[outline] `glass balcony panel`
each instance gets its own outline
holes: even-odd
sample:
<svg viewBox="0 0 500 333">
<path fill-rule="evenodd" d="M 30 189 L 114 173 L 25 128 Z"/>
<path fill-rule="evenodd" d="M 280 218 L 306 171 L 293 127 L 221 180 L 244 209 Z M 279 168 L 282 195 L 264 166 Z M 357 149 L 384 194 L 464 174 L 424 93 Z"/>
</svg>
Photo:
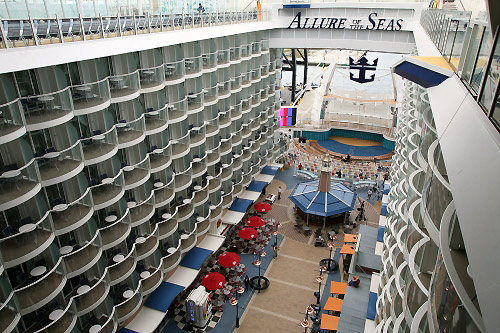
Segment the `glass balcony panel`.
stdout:
<svg viewBox="0 0 500 333">
<path fill-rule="evenodd" d="M 106 249 L 110 247 L 113 243 L 122 238 L 124 238 L 129 234 L 130 230 L 130 219 L 128 213 L 120 219 L 112 223 L 107 224 L 98 230 L 100 231 L 103 248 Z"/>
<path fill-rule="evenodd" d="M 154 272 L 151 268 L 147 271 L 151 274 L 147 278 L 142 280 L 141 283 L 143 291 L 143 294 L 148 294 L 153 291 L 155 287 L 159 284 L 163 277 L 161 269 L 155 270 Z"/>
<path fill-rule="evenodd" d="M 101 302 L 102 302 L 104 297 L 108 294 L 109 288 L 109 277 L 107 272 L 99 280 L 95 279 L 89 281 L 88 285 L 91 289 L 85 293 L 79 294 L 75 292 L 74 302 L 78 312 L 83 312 L 88 311 L 89 308 L 94 307 Z"/>
<path fill-rule="evenodd" d="M 186 113 L 188 109 L 188 101 L 187 97 L 181 101 L 172 103 L 172 104 L 168 106 L 169 120 L 171 121 L 175 121 L 186 116 Z"/>
<path fill-rule="evenodd" d="M 184 60 L 180 60 L 180 61 L 168 63 L 164 65 L 165 67 L 165 80 L 167 83 L 170 81 L 178 80 L 182 78 L 183 78 L 186 73 L 186 68 L 184 62 Z"/>
<path fill-rule="evenodd" d="M 217 60 L 218 62 L 217 56 L 217 52 L 214 52 L 205 54 L 202 55 L 203 63 L 203 68 L 206 69 L 215 68 L 217 65 Z"/>
<path fill-rule="evenodd" d="M 219 119 L 217 116 L 217 118 L 210 120 L 208 125 L 204 127 L 206 128 L 206 136 L 211 136 L 211 134 L 218 132 L 219 128 Z"/>
<path fill-rule="evenodd" d="M 237 90 L 241 88 L 243 77 L 243 75 L 238 75 L 240 76 L 232 77 L 230 80 L 231 86 L 231 90 Z"/>
<path fill-rule="evenodd" d="M 22 105 L 28 131 L 29 130 L 37 130 L 52 127 L 70 119 L 73 111 L 73 104 L 69 87 L 60 91 L 42 95 L 26 97 L 21 98 L 20 101 Z"/>
<path fill-rule="evenodd" d="M 158 169 L 164 167 L 166 168 L 171 160 L 171 145 L 166 145 L 168 146 L 162 149 L 158 149 L 153 150 L 152 154 L 150 154 L 150 163 L 152 171 L 153 172 L 157 172 L 152 170 Z"/>
<path fill-rule="evenodd" d="M 132 73 L 112 76 L 108 77 L 111 95 L 111 98 L 116 99 L 127 97 L 131 95 L 134 95 L 139 92 L 140 85 L 139 70 Z"/>
<path fill-rule="evenodd" d="M 0 307 L 0 331 L 6 332 L 8 327 L 15 326 L 21 317 L 18 311 L 15 303 L 13 298 L 13 294 L 10 294 L 7 300 L 2 300 Z"/>
<path fill-rule="evenodd" d="M 178 224 L 176 219 L 172 218 L 168 219 L 158 223 L 158 237 L 162 239 L 162 236 L 168 235 L 172 232 L 177 229 Z"/>
<path fill-rule="evenodd" d="M 19 204 L 18 199 L 23 197 L 27 200 L 36 194 L 41 189 L 40 180 L 37 164 L 33 158 L 28 164 L 21 168 L 8 171 L 5 171 L 0 177 L 0 209 L 5 210 L 13 207 Z"/>
<path fill-rule="evenodd" d="M 125 182 L 123 172 L 122 170 L 118 175 L 113 178 L 109 178 L 101 179 L 101 184 L 91 187 L 92 191 L 92 196 L 94 204 L 94 209 L 98 209 L 97 207 L 107 203 L 114 199 L 117 200 L 121 199 L 120 192 L 123 196 Z"/>
<path fill-rule="evenodd" d="M 445 210 L 448 206 L 452 199 L 451 193 L 447 187 L 441 183 L 441 181 L 431 172 L 426 175 L 427 177 L 424 188 L 425 198 L 424 196 L 425 208 L 428 213 L 430 218 L 439 231 L 442 217 Z"/>
<path fill-rule="evenodd" d="M 230 55 L 230 51 L 228 50 L 219 50 L 217 53 L 217 64 L 220 65 L 228 64 L 229 63 Z"/>
<path fill-rule="evenodd" d="M 242 73 L 242 85 L 247 86 L 251 84 L 252 74 L 252 73 L 253 72 L 250 71 Z"/>
<path fill-rule="evenodd" d="M 13 101 L 2 105 L 0 105 L 0 143 L 5 143 L 15 139 L 23 135 L 26 131 L 25 127 L 26 121 L 25 121 L 20 100 L 18 99 Z M 12 134 L 16 132 L 16 135 Z"/>
<path fill-rule="evenodd" d="M 132 226 L 136 226 L 134 225 L 147 218 L 147 217 L 152 215 L 154 210 L 155 196 L 153 192 L 152 191 L 149 197 L 149 198 L 144 201 L 143 202 L 138 204 L 134 207 L 130 208 L 130 218 Z"/>
<path fill-rule="evenodd" d="M 155 203 L 158 204 L 162 203 L 166 205 L 167 201 L 173 200 L 174 196 L 174 192 L 173 187 L 174 181 L 172 181 L 170 185 L 167 185 L 161 188 L 155 189 Z"/>
<path fill-rule="evenodd" d="M 242 53 L 242 48 L 237 46 L 230 49 L 230 61 L 237 61 L 241 59 Z"/>
<path fill-rule="evenodd" d="M 63 234 L 80 226 L 83 222 L 88 220 L 92 216 L 93 208 L 93 204 L 90 187 L 85 192 L 81 197 L 65 206 L 64 210 L 52 210 L 52 216 L 55 233 L 57 235 Z"/>
<path fill-rule="evenodd" d="M 175 158 L 179 158 L 179 156 L 184 154 L 191 148 L 189 147 L 190 141 L 190 137 L 189 133 L 183 137 L 179 139 L 173 140 L 171 141 L 172 149 L 172 153 L 174 157 Z"/>
<path fill-rule="evenodd" d="M 179 250 L 168 256 L 163 258 L 162 269 L 165 271 L 170 270 L 175 267 L 177 262 L 179 261 L 181 253 L 180 252 Z"/>
<path fill-rule="evenodd" d="M 99 158 L 102 158 L 112 153 L 115 149 L 117 150 L 118 139 L 117 130 L 114 126 L 113 128 L 106 132 L 102 134 L 97 134 L 89 138 L 83 139 L 81 141 L 82 143 L 83 155 L 85 159 L 85 165 L 91 165 L 100 162 Z"/>
<path fill-rule="evenodd" d="M 260 67 L 256 69 L 253 69 L 249 72 L 251 72 L 251 80 L 254 81 L 260 80 L 261 76 L 261 69 Z"/>
<path fill-rule="evenodd" d="M 0 258 L 4 266 L 8 267 L 11 261 L 27 258 L 23 261 L 25 261 L 37 255 L 34 251 L 40 253 L 51 244 L 54 237 L 53 232 L 53 225 L 51 216 L 48 211 L 41 220 L 35 223 L 28 223 L 21 226 L 19 232 L 10 236 L 0 240 Z"/>
<path fill-rule="evenodd" d="M 141 89 L 145 89 L 152 88 L 160 86 L 161 87 L 164 81 L 165 77 L 165 68 L 163 64 L 159 66 L 145 69 L 139 69 L 140 85 Z"/>
<path fill-rule="evenodd" d="M 135 250 L 126 255 L 124 259 L 119 262 L 115 262 L 112 258 L 110 261 L 110 265 L 108 265 L 108 269 L 110 282 L 113 286 L 118 280 L 122 280 L 131 273 L 134 268 L 136 264 L 135 256 Z"/>
<path fill-rule="evenodd" d="M 252 53 L 253 55 L 257 55 L 257 54 L 261 53 L 261 42 L 255 42 L 251 44 L 252 49 Z"/>
<path fill-rule="evenodd" d="M 481 83 L 484 75 L 487 69 L 486 67 L 488 63 L 489 56 L 492 49 L 492 39 L 490 35 L 489 28 L 486 28 L 484 32 L 479 51 L 474 67 L 474 68 L 470 83 L 473 90 L 477 93 L 479 92 Z"/>
<path fill-rule="evenodd" d="M 149 135 L 156 133 L 160 130 L 165 129 L 168 123 L 168 107 L 164 106 L 161 110 L 151 110 L 145 113 L 145 125 L 148 136 Z"/>
<path fill-rule="evenodd" d="M 201 54 L 200 56 L 188 58 L 185 58 L 184 62 L 185 64 L 185 73 L 186 75 L 190 75 L 195 74 L 200 72 L 202 67 L 202 59 Z"/>
<path fill-rule="evenodd" d="M 205 139 L 205 126 L 201 126 L 203 127 L 196 127 L 191 129 L 190 132 L 190 144 L 193 145 L 194 145 Z"/>
<path fill-rule="evenodd" d="M 134 296 L 130 298 L 116 307 L 116 314 L 119 322 L 124 321 L 135 313 L 141 304 L 142 298 L 141 293 L 137 292 Z"/>
<path fill-rule="evenodd" d="M 128 122 L 120 122 L 114 126 L 117 126 L 118 144 L 123 147 L 118 148 L 124 148 L 131 144 L 135 144 L 136 141 L 145 135 L 145 117 L 143 114 L 141 117 L 135 120 Z"/>
<path fill-rule="evenodd" d="M 218 87 L 217 85 L 213 85 L 215 86 L 204 89 L 204 94 L 205 92 L 204 98 L 204 102 L 206 103 L 210 103 L 216 101 L 218 98 Z"/>
<path fill-rule="evenodd" d="M 181 239 L 181 251 L 184 251 L 188 249 L 193 245 L 196 240 L 196 234 L 194 233 L 190 235 L 185 239 L 182 239 L 182 236 Z"/>
<path fill-rule="evenodd" d="M 144 237 L 147 237 L 145 241 L 142 243 L 136 243 L 136 252 L 138 260 L 142 260 L 144 256 L 145 256 L 152 251 L 154 251 L 158 246 L 158 239 L 154 235 L 150 235 L 150 236 L 145 235 Z"/>
<path fill-rule="evenodd" d="M 231 93 L 231 82 L 230 80 L 226 80 L 228 81 L 218 83 L 218 87 L 219 95 L 221 96 L 225 96 Z"/>
<path fill-rule="evenodd" d="M 149 177 L 150 172 L 150 168 L 149 155 L 146 155 L 143 161 L 140 162 L 133 166 L 126 166 L 123 168 L 124 172 L 125 185 L 126 189 L 130 189 L 143 183 L 145 179 Z"/>
<path fill-rule="evenodd" d="M 92 83 L 87 83 L 79 85 L 71 86 L 71 92 L 75 115 L 82 115 L 98 111 L 103 109 L 109 105 L 111 96 L 109 82 L 107 78 L 100 81 Z"/>
<path fill-rule="evenodd" d="M 203 108 L 204 98 L 204 92 L 202 91 L 198 93 L 192 93 L 188 94 L 187 98 L 188 108 L 188 112 L 202 108 Z"/>
<path fill-rule="evenodd" d="M 483 89 L 480 98 L 479 102 L 484 108 L 487 114 L 492 106 L 498 107 L 496 105 L 493 105 L 493 101 L 495 98 L 495 92 L 497 88 L 499 80 L 500 72 L 500 59 L 499 61 L 500 53 L 500 43 L 497 37 L 497 41 L 492 55 L 491 63 L 487 70 L 486 76 Z"/>
</svg>

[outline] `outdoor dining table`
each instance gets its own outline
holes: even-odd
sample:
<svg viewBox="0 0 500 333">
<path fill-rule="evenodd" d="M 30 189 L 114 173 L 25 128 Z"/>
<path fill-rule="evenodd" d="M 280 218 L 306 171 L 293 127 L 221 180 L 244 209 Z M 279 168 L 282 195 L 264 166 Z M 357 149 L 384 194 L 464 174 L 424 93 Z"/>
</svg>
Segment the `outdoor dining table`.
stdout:
<svg viewBox="0 0 500 333">
<path fill-rule="evenodd" d="M 330 294 L 334 294 L 343 295 L 346 293 L 347 285 L 347 283 L 339 282 L 332 281 L 330 285 Z"/>
<path fill-rule="evenodd" d="M 342 299 L 334 297 L 329 297 L 324 307 L 324 310 L 327 311 L 340 312 L 342 311 L 343 301 Z"/>
<path fill-rule="evenodd" d="M 356 243 L 358 240 L 358 235 L 350 234 L 344 234 L 344 243 Z"/>
<path fill-rule="evenodd" d="M 322 314 L 321 323 L 320 329 L 324 330 L 337 331 L 340 318 L 341 317 L 326 314 Z"/>
</svg>

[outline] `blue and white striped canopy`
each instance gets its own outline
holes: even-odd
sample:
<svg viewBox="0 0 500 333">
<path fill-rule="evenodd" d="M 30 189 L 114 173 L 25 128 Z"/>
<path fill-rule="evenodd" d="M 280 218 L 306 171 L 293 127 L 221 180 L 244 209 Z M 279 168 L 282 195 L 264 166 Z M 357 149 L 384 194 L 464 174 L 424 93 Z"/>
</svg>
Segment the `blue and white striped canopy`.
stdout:
<svg viewBox="0 0 500 333">
<path fill-rule="evenodd" d="M 357 194 L 348 189 L 344 184 L 332 182 L 328 192 L 319 192 L 318 189 L 319 180 L 301 183 L 296 186 L 289 197 L 304 213 L 327 217 L 353 210 L 356 202 Z"/>
</svg>

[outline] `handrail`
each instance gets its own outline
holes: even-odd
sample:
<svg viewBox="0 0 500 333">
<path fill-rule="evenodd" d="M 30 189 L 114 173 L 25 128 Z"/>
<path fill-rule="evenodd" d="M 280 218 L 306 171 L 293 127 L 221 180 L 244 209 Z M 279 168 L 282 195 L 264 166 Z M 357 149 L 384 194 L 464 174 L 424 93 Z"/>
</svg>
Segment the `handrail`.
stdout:
<svg viewBox="0 0 500 333">
<path fill-rule="evenodd" d="M 50 218 L 50 210 L 47 210 L 43 217 L 37 222 L 32 224 L 36 225 L 35 226 L 35 228 L 27 231 L 18 232 L 14 234 L 0 239 L 0 243 L 1 243 L 9 239 L 13 239 L 21 234 L 28 233 L 32 232 L 36 230 L 38 226 L 44 222 L 46 218 Z M 53 233 L 55 231 L 53 230 L 49 230 Z"/>
<path fill-rule="evenodd" d="M 26 289 L 31 287 L 39 283 L 46 278 L 55 271 L 62 262 L 63 258 L 61 257 L 60 256 L 58 260 L 56 263 L 53 268 L 46 272 L 45 273 L 43 276 L 32 283 L 30 284 L 17 289 L 14 289 L 14 293 L 16 293 L 22 290 L 26 290 Z"/>
</svg>

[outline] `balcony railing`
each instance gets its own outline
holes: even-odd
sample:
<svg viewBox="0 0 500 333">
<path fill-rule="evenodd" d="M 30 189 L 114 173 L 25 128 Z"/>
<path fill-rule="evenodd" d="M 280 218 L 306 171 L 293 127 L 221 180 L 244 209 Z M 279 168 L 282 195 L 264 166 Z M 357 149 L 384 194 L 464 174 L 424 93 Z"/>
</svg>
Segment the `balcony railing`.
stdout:
<svg viewBox="0 0 500 333">
<path fill-rule="evenodd" d="M 79 227 L 84 223 L 88 221 L 92 215 L 93 211 L 93 202 L 90 188 L 87 188 L 84 194 L 79 198 L 69 204 L 63 204 L 53 207 L 52 215 L 55 233 L 56 235 L 60 235 L 66 233 Z"/>
<path fill-rule="evenodd" d="M 87 83 L 71 86 L 71 92 L 73 100 L 74 112 L 77 116 L 91 113 L 99 111 L 110 105 L 110 100 L 111 96 L 110 91 L 110 81 L 106 78 L 99 81 L 91 83 Z"/>
<path fill-rule="evenodd" d="M 15 99 L 15 100 L 2 105 L 0 105 L 0 144 L 3 144 L 18 138 L 26 133 L 26 127 L 25 129 L 26 122 L 20 101 L 19 99 Z"/>
<path fill-rule="evenodd" d="M 184 59 L 176 62 L 171 62 L 164 64 L 165 70 L 164 69 L 165 75 L 165 79 L 167 85 L 169 81 L 171 81 L 177 80 L 183 78 L 186 72 L 185 71 L 185 66 Z"/>
<path fill-rule="evenodd" d="M 0 210 L 7 210 L 20 204 L 20 199 L 23 203 L 36 195 L 41 189 L 39 172 L 37 164 L 33 158 L 28 164 L 21 168 L 4 172 L 1 176 L 0 181 Z"/>
<path fill-rule="evenodd" d="M 81 139 L 82 143 L 83 154 L 85 159 L 85 165 L 92 165 L 101 162 L 115 154 L 118 149 L 117 147 L 118 141 L 117 129 L 115 125 L 111 129 L 104 133 L 100 134 L 96 133 L 96 134 L 89 138 Z"/>
<path fill-rule="evenodd" d="M 206 69 L 216 68 L 217 64 L 217 52 L 214 52 L 210 53 L 206 53 L 202 55 L 203 67 L 203 69 L 208 70 Z"/>
<path fill-rule="evenodd" d="M 97 18 L 82 18 L 83 26 L 80 25 L 80 18 L 64 18 L 60 19 L 41 17 L 35 19 L 13 20 L 2 20 L 0 27 L 1 42 L 0 46 L 4 48 L 32 46 L 57 43 L 62 43 L 118 37 L 137 34 L 150 33 L 209 26 L 262 21 L 267 21 L 270 16 L 268 12 L 263 12 L 258 16 L 256 9 L 251 11 L 215 13 L 204 13 L 200 16 L 194 13 L 163 15 L 165 14 L 142 16 L 108 17 L 102 17 L 102 21 Z M 25 12 L 25 17 L 30 16 Z M 97 25 L 95 20 L 100 21 Z"/>
<path fill-rule="evenodd" d="M 133 71 L 135 72 L 130 73 L 111 76 L 108 78 L 111 95 L 111 99 L 117 102 L 121 102 L 136 98 L 139 92 L 140 86 L 139 70 Z"/>
</svg>

